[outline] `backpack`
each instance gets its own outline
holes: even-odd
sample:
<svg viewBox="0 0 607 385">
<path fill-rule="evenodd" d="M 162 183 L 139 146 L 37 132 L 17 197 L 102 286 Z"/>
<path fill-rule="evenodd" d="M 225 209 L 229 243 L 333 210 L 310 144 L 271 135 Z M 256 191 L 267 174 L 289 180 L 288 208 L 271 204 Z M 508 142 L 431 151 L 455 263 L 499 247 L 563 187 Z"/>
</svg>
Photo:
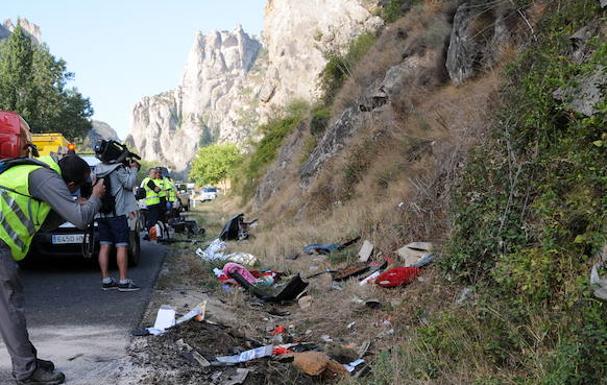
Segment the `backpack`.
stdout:
<svg viewBox="0 0 607 385">
<path fill-rule="evenodd" d="M 116 215 L 116 198 L 112 194 L 112 184 L 110 175 L 117 169 L 114 169 L 103 177 L 103 182 L 106 188 L 106 192 L 101 199 L 102 205 L 100 211 L 100 213 L 107 215 L 110 214 Z"/>
</svg>

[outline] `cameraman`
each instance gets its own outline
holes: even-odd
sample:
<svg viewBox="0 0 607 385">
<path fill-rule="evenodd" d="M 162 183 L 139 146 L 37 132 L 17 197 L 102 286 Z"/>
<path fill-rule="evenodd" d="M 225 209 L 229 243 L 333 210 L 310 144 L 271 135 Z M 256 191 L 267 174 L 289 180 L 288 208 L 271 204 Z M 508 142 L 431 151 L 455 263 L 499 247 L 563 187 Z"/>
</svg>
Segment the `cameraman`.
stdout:
<svg viewBox="0 0 607 385">
<path fill-rule="evenodd" d="M 127 276 L 129 235 L 130 231 L 128 223 L 127 215 L 134 215 L 138 208 L 137 202 L 132 191 L 137 184 L 136 178 L 139 166 L 137 162 L 130 160 L 127 167 L 124 163 L 111 164 L 101 163 L 95 167 L 95 173 L 98 178 L 109 179 L 109 186 L 112 188 L 107 190 L 107 199 L 104 203 L 98 219 L 99 240 L 100 240 L 99 264 L 102 276 L 102 290 L 117 289 L 122 292 L 140 290 Z M 116 246 L 117 254 L 117 263 L 119 271 L 119 281 L 117 282 L 110 276 L 108 271 L 109 257 L 112 245 Z"/>
</svg>

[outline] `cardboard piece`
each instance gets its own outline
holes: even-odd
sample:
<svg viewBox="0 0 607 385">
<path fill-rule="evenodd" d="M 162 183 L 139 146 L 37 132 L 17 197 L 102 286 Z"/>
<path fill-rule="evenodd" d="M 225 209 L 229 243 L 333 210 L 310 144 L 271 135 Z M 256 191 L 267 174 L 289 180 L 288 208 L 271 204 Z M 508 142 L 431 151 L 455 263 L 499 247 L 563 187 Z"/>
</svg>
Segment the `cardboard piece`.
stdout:
<svg viewBox="0 0 607 385">
<path fill-rule="evenodd" d="M 413 265 L 423 258 L 428 258 L 431 254 L 433 247 L 432 243 L 428 242 L 412 242 L 397 250 L 396 252 L 403 262 L 405 267 L 408 267 Z"/>
<path fill-rule="evenodd" d="M 371 256 L 373 252 L 374 248 L 373 244 L 367 240 L 365 240 L 358 254 L 359 258 L 359 262 L 367 262 Z"/>
</svg>

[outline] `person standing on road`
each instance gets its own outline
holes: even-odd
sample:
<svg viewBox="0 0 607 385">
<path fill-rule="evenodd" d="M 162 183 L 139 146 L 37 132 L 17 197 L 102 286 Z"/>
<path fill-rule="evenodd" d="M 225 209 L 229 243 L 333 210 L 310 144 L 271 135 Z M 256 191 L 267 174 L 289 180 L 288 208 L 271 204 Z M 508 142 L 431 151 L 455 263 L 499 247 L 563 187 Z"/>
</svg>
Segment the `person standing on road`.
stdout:
<svg viewBox="0 0 607 385">
<path fill-rule="evenodd" d="M 147 207 L 146 226 L 149 235 L 151 231 L 152 227 L 154 227 L 160 218 L 161 213 L 159 192 L 161 191 L 161 187 L 155 182 L 158 178 L 157 177 L 158 172 L 156 168 L 150 168 L 148 176 L 142 182 L 141 187 L 143 187 L 146 193 L 145 203 Z"/>
<path fill-rule="evenodd" d="M 73 194 L 90 178 L 90 167 L 83 159 L 75 155 L 69 155 L 58 161 L 50 157 L 42 157 L 38 165 L 32 164 L 15 165 L 0 173 L 0 332 L 12 361 L 13 375 L 18 385 L 61 385 L 65 380 L 64 374 L 56 370 L 52 362 L 38 359 L 36 350 L 29 339 L 24 312 L 24 293 L 17 262 L 26 256 L 35 233 L 40 230 L 51 230 L 56 228 L 67 220 L 80 229 L 85 229 L 94 218 L 101 206 L 101 198 L 106 190 L 102 182 L 93 186 L 91 197 L 87 200 L 74 198 Z"/>
<path fill-rule="evenodd" d="M 102 209 L 97 220 L 99 234 L 100 248 L 98 260 L 102 277 L 102 290 L 117 289 L 124 292 L 129 291 L 135 291 L 141 289 L 128 278 L 128 251 L 130 231 L 127 216 L 135 217 L 138 206 L 132 191 L 137 184 L 138 163 L 133 161 L 128 168 L 121 164 L 111 164 L 101 163 L 96 166 L 95 171 L 96 176 L 110 181 L 111 191 L 106 192 L 105 201 L 109 202 L 107 210 Z M 119 273 L 119 281 L 114 280 L 109 273 L 109 259 L 112 246 L 116 246 L 117 262 Z"/>
</svg>

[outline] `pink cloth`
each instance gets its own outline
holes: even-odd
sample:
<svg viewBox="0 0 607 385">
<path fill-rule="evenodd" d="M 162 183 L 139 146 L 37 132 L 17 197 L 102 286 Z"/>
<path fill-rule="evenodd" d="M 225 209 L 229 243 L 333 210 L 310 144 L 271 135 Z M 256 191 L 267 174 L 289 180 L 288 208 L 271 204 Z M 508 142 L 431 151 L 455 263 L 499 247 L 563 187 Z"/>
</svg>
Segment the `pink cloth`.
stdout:
<svg viewBox="0 0 607 385">
<path fill-rule="evenodd" d="M 245 280 L 251 284 L 256 284 L 257 280 L 245 267 L 236 263 L 230 262 L 226 264 L 225 264 L 223 268 L 224 273 L 229 276 L 229 274 L 234 272 L 240 274 Z"/>
</svg>

